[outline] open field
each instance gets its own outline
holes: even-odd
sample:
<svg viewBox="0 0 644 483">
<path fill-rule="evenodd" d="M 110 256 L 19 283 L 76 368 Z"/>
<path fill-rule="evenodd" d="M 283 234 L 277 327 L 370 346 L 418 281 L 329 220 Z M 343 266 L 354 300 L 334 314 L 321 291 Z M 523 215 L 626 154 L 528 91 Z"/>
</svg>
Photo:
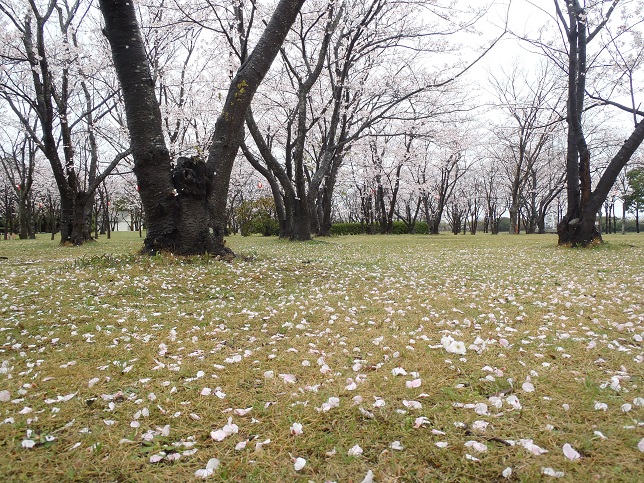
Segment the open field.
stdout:
<svg viewBox="0 0 644 483">
<path fill-rule="evenodd" d="M 240 257 L 229 263 L 200 258 L 139 257 L 140 240 L 136 234 L 115 233 L 112 240 L 66 249 L 46 239 L 0 242 L 0 269 L 0 481 L 194 481 L 212 457 L 221 461 L 210 481 L 315 481 L 360 482 L 373 475 L 373 481 L 642 481 L 644 477 L 644 235 L 606 236 L 607 244 L 589 251 L 557 248 L 555 236 L 438 236 L 342 237 L 296 244 L 257 237 L 231 237 L 228 242 Z"/>
</svg>

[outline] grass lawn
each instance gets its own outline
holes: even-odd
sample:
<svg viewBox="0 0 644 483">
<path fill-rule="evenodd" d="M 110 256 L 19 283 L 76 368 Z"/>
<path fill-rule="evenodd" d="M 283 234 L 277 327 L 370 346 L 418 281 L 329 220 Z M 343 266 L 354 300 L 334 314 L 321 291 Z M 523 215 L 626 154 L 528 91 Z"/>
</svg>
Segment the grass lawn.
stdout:
<svg viewBox="0 0 644 483">
<path fill-rule="evenodd" d="M 341 237 L 295 244 L 274 239 L 232 236 L 227 242 L 239 256 L 229 263 L 204 258 L 142 257 L 136 254 L 142 243 L 137 234 L 115 233 L 112 239 L 73 248 L 60 247 L 42 234 L 37 240 L 0 242 L 0 307 L 0 481 L 88 481 L 107 482 L 196 481 L 196 472 L 212 481 L 392 482 L 397 481 L 644 481 L 644 235 L 605 235 L 606 244 L 591 250 L 557 248 L 555 236 L 470 235 Z"/>
</svg>

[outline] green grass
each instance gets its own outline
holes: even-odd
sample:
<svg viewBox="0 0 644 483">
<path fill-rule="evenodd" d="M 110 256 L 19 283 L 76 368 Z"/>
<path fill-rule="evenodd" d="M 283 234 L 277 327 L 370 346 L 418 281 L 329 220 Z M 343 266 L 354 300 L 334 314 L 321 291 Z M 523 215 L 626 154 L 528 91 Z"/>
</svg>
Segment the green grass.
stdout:
<svg viewBox="0 0 644 483">
<path fill-rule="evenodd" d="M 204 257 L 138 256 L 142 242 L 135 233 L 114 233 L 113 238 L 70 249 L 47 239 L 1 241 L 0 316 L 0 391 L 8 391 L 10 400 L 0 403 L 0 476 L 5 481 L 191 481 L 213 456 L 222 461 L 210 481 L 361 481 L 371 470 L 376 481 L 505 481 L 503 469 L 512 468 L 511 482 L 556 479 L 540 473 L 547 467 L 565 473 L 558 481 L 642 481 L 644 473 L 639 445 L 644 435 L 642 392 L 644 317 L 644 235 L 605 235 L 606 245 L 590 250 L 558 249 L 555 236 L 351 236 L 297 243 L 257 237 L 230 237 L 227 242 L 239 256 L 229 264 Z M 440 341 L 446 334 L 466 344 L 465 355 L 447 352 Z M 212 440 L 210 433 L 223 427 L 230 417 L 239 430 L 222 441 Z M 182 454 L 177 461 L 149 462 L 159 452 Z M 528 439 L 549 452 L 535 456 L 519 442 Z M 583 455 L 572 462 L 561 451 L 566 442 Z M 292 464 L 297 456 L 306 459 L 306 466 L 297 473 Z M 464 445 L 470 440 L 487 445 L 485 453 Z M 325 412 L 319 409 L 333 396 L 340 404 Z M 291 436 L 292 423 L 302 423 L 303 435 Z M 421 409 L 406 408 L 404 401 L 420 401 Z M 364 450 L 358 457 L 347 454 L 357 444 Z M 418 378 L 422 386 L 410 389 L 405 383 Z M 295 375 L 295 383 L 284 381 L 280 374 Z M 487 404 L 488 414 L 476 414 L 482 403 Z M 534 393 L 523 389 L 526 381 L 534 385 Z M 23 448 L 24 440 L 34 441 L 34 448 Z M 516 395 L 522 409 L 509 404 Z M 253 408 L 244 416 L 233 410 Z M 421 415 L 428 423 L 414 427 Z M 390 448 L 398 440 L 404 449 Z M 408 375 L 392 374 L 399 367 Z"/>
</svg>

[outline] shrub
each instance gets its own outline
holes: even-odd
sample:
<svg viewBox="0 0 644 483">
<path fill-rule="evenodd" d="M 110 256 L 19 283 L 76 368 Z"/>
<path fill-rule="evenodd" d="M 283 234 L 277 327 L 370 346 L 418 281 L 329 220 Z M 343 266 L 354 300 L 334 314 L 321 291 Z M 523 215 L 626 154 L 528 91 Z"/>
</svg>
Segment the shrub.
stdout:
<svg viewBox="0 0 644 483">
<path fill-rule="evenodd" d="M 264 197 L 257 200 L 251 200 L 243 202 L 237 209 L 237 217 L 240 223 L 241 236 L 248 236 L 255 233 L 261 234 L 264 236 L 279 236 L 279 223 L 276 218 L 276 213 L 274 201 L 272 197 Z"/>
<path fill-rule="evenodd" d="M 367 234 L 367 225 L 363 223 L 333 223 L 331 230 L 331 235 L 348 235 Z M 397 235 L 404 234 L 408 234 L 409 232 L 404 222 L 400 221 L 394 221 L 392 228 L 392 234 Z M 429 232 L 427 222 L 417 222 L 415 225 L 415 234 L 426 234 Z M 374 233 L 376 234 L 380 233 L 380 223 L 374 223 Z"/>
</svg>

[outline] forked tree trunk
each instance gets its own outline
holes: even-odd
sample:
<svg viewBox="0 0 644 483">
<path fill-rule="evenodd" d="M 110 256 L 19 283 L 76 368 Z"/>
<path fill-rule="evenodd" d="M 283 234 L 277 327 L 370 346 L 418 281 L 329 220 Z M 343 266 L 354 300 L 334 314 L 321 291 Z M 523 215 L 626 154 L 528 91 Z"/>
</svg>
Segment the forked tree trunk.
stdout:
<svg viewBox="0 0 644 483">
<path fill-rule="evenodd" d="M 644 120 L 638 123 L 631 134 L 611 161 L 597 184 L 595 190 L 591 193 L 587 202 L 583 209 L 579 206 L 577 211 L 579 215 L 574 218 L 569 218 L 571 211 L 569 206 L 568 214 L 560 223 L 558 227 L 559 244 L 569 244 L 573 246 L 587 246 L 596 241 L 601 241 L 601 235 L 595 225 L 595 218 L 597 213 L 606 199 L 620 172 L 644 140 Z"/>
<path fill-rule="evenodd" d="M 170 154 L 164 141 L 160 111 L 133 2 L 129 0 L 100 0 L 100 7 L 106 23 L 105 33 L 110 43 L 115 67 L 122 89 L 134 160 L 134 169 L 144 210 L 147 232 L 143 252 L 152 253 L 162 250 L 184 255 L 209 253 L 220 255 L 231 253 L 225 246 L 226 204 L 232 166 L 242 138 L 245 113 L 257 88 L 270 67 L 302 5 L 305 0 L 280 0 L 257 45 L 231 82 L 222 113 L 217 120 L 207 163 L 195 158 L 181 158 L 172 170 Z"/>
<path fill-rule="evenodd" d="M 558 225 L 559 245 L 586 246 L 603 241 L 595 223 L 596 214 L 606 199 L 619 174 L 644 139 L 644 120 L 637 123 L 632 133 L 609 163 L 594 189 L 591 188 L 590 163 L 590 154 L 583 131 L 582 117 L 586 87 L 586 46 L 603 27 L 605 23 L 598 26 L 590 35 L 586 23 L 587 13 L 578 0 L 570 0 L 566 2 L 568 18 L 567 24 L 557 1 L 555 3 L 560 21 L 565 30 L 568 43 L 568 92 L 567 115 L 568 130 L 566 172 L 568 210 Z M 608 11 L 607 16 L 612 13 L 616 1 Z"/>
</svg>

